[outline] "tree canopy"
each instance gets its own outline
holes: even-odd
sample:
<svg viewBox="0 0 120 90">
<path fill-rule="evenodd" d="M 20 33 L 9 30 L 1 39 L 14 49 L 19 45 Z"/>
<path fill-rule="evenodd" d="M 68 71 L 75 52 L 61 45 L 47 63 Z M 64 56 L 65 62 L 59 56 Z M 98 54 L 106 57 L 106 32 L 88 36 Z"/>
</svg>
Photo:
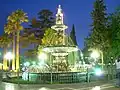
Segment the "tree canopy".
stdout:
<svg viewBox="0 0 120 90">
<path fill-rule="evenodd" d="M 106 46 L 107 42 L 106 37 L 107 39 L 106 35 L 107 37 L 106 33 L 107 34 L 106 24 L 107 20 L 105 10 L 106 10 L 106 6 L 104 4 L 103 0 L 96 0 L 94 3 L 94 8 L 91 14 L 92 20 L 93 20 L 92 24 L 90 37 L 88 39 L 88 45 L 90 45 L 90 47 L 97 48 L 101 50 L 104 50 Z"/>
<path fill-rule="evenodd" d="M 110 47 L 107 52 L 107 56 L 109 57 L 113 57 L 116 58 L 119 54 L 120 56 L 120 9 L 117 9 L 117 10 L 109 15 L 108 20 L 108 26 L 107 24 L 108 28 L 107 26 L 109 33 L 109 38 L 108 38 L 110 43 Z"/>
</svg>

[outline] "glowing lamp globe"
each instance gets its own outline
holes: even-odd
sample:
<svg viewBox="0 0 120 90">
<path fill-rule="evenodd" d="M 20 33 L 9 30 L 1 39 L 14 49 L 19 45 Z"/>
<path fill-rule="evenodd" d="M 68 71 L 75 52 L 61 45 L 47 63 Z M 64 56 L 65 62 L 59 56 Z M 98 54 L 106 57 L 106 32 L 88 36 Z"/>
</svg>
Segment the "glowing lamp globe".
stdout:
<svg viewBox="0 0 120 90">
<path fill-rule="evenodd" d="M 14 58 L 14 54 L 13 56 L 12 52 L 7 52 L 4 57 L 5 59 L 9 59 L 9 60 Z"/>
<path fill-rule="evenodd" d="M 97 52 L 99 51 L 94 51 L 91 53 L 91 57 L 93 58 L 97 58 L 101 55 Z"/>
</svg>

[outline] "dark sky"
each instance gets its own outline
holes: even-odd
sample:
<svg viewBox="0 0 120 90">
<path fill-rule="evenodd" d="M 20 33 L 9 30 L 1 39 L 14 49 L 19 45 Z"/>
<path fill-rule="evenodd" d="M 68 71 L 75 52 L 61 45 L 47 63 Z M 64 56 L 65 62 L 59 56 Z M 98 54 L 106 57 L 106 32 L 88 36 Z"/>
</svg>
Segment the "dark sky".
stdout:
<svg viewBox="0 0 120 90">
<path fill-rule="evenodd" d="M 37 17 L 37 13 L 42 9 L 49 9 L 54 12 L 54 16 L 55 15 L 57 8 L 57 7 L 59 4 L 63 6 L 62 7 L 64 15 L 65 24 L 67 24 L 69 28 L 68 27 L 68 31 L 70 31 L 72 26 L 72 24 L 76 24 L 75 25 L 77 40 L 78 44 L 80 48 L 83 48 L 84 44 L 84 39 L 88 34 L 88 33 L 90 30 L 90 26 L 92 22 L 90 15 L 91 12 L 93 8 L 93 2 L 96 0 L 0 0 L 0 31 L 0 35 L 2 35 L 3 31 L 3 27 L 6 22 L 7 17 L 11 12 L 16 10 L 17 9 L 22 9 L 26 12 L 28 13 L 29 20 L 30 19 L 34 17 Z M 115 8 L 119 6 L 120 4 L 120 0 L 105 0 L 105 3 L 107 7 L 107 12 L 109 13 L 114 12 Z"/>
</svg>

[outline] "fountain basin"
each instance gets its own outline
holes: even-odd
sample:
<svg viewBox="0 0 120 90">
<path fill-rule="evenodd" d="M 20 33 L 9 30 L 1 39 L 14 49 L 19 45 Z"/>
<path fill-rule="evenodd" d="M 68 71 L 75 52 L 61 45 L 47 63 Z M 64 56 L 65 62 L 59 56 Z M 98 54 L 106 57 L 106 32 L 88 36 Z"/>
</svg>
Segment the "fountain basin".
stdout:
<svg viewBox="0 0 120 90">
<path fill-rule="evenodd" d="M 78 51 L 79 50 L 78 47 L 75 46 L 64 46 L 64 45 L 61 45 L 61 46 L 47 46 L 43 48 L 43 50 L 44 52 L 50 52 L 50 53 L 65 53 L 65 54 L 70 52 Z M 65 52 L 67 52 L 65 53 Z"/>
</svg>

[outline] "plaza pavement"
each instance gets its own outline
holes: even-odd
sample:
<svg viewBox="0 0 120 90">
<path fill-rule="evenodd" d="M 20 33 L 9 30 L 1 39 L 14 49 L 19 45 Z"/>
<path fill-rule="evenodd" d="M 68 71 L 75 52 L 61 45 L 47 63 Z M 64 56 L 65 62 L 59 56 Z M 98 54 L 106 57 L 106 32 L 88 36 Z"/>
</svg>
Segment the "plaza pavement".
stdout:
<svg viewBox="0 0 120 90">
<path fill-rule="evenodd" d="M 19 84 L 20 85 L 16 84 L 1 82 L 0 85 L 0 90 L 120 90 L 120 88 L 116 88 L 114 82 L 116 81 L 108 81 L 110 82 L 106 81 L 102 82 L 104 81 L 100 82 L 102 81 L 95 81 L 97 82 L 83 83 L 69 84 L 51 84 L 53 85 L 49 84 L 39 84 L 35 85 L 31 84 L 27 85 Z"/>
</svg>

